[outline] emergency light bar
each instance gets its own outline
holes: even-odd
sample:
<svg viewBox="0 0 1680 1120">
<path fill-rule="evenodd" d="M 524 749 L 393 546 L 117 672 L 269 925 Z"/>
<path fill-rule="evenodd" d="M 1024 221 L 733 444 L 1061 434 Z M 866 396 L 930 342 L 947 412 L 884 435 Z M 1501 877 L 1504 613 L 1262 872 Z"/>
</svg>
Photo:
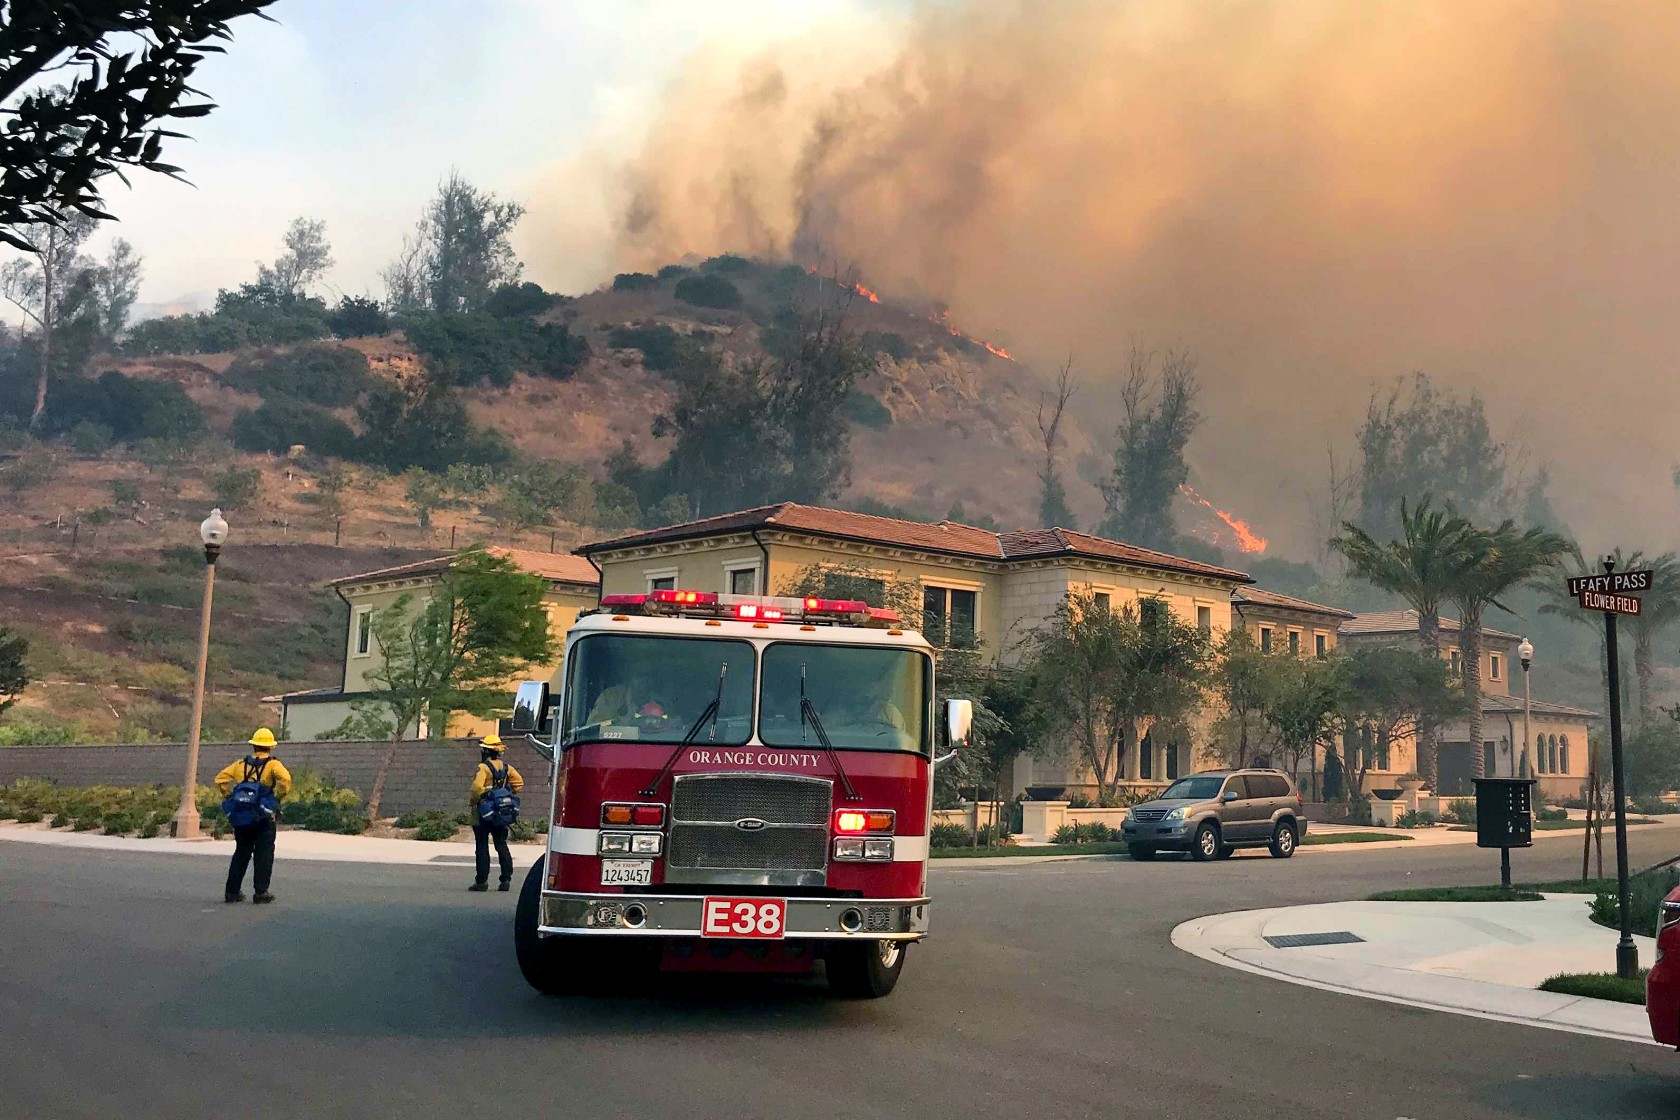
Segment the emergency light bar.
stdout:
<svg viewBox="0 0 1680 1120">
<path fill-rule="evenodd" d="M 600 604 L 603 609 L 652 615 L 673 615 L 737 619 L 756 622 L 838 622 L 856 625 L 895 626 L 900 620 L 896 611 L 872 607 L 862 600 L 842 600 L 811 597 L 801 598 L 749 596 L 687 590 L 660 589 L 640 594 L 615 594 L 602 596 Z"/>
</svg>

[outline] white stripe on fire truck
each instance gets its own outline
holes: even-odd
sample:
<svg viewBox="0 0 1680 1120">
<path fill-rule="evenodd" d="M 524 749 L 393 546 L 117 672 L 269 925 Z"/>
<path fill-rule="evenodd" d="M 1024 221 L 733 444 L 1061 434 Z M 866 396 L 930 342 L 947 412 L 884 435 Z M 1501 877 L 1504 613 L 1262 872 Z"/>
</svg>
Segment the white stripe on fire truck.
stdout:
<svg viewBox="0 0 1680 1120">
<path fill-rule="evenodd" d="M 597 855 L 600 829 L 563 827 L 551 828 L 550 849 L 559 853 L 571 855 Z M 929 840 L 927 836 L 894 836 L 894 862 L 923 862 L 928 858 Z"/>
</svg>

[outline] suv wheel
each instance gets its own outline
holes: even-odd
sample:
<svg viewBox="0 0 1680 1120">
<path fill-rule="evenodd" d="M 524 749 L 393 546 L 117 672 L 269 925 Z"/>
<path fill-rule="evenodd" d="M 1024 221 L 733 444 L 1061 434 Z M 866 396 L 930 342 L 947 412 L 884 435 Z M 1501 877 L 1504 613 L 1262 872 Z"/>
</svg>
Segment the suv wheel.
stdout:
<svg viewBox="0 0 1680 1120">
<path fill-rule="evenodd" d="M 1196 831 L 1191 851 L 1193 858 L 1198 861 L 1210 861 L 1217 858 L 1221 844 L 1219 830 L 1211 823 L 1203 823 Z"/>
<path fill-rule="evenodd" d="M 1276 858 L 1285 859 L 1290 858 L 1294 853 L 1297 845 L 1297 841 L 1294 827 L 1292 823 L 1284 821 L 1278 823 L 1274 828 L 1271 841 L 1269 846 L 1271 854 Z"/>
</svg>

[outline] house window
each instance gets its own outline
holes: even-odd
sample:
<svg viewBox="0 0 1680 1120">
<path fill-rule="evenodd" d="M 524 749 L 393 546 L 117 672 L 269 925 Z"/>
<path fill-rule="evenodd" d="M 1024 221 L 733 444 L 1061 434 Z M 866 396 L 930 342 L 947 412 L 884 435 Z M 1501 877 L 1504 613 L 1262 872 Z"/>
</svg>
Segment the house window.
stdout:
<svg viewBox="0 0 1680 1120">
<path fill-rule="evenodd" d="M 356 657 L 367 656 L 371 653 L 371 607 L 358 608 L 356 615 L 354 649 Z"/>
<path fill-rule="evenodd" d="M 1319 659 L 1324 659 L 1327 655 L 1327 635 L 1323 633 L 1314 633 L 1315 656 Z"/>
<path fill-rule="evenodd" d="M 976 639 L 977 591 L 926 585 L 924 589 L 923 613 L 923 636 L 937 646 L 944 647 L 971 645 Z"/>
<path fill-rule="evenodd" d="M 1154 749 L 1151 735 L 1146 733 L 1138 747 L 1139 755 L 1139 776 L 1141 780 L 1154 780 Z"/>
<path fill-rule="evenodd" d="M 649 570 L 644 572 L 647 582 L 647 588 L 649 592 L 661 590 L 675 590 L 678 572 L 675 568 L 662 570 Z"/>
<path fill-rule="evenodd" d="M 1288 632 L 1288 644 L 1291 655 L 1296 656 L 1300 655 L 1301 633 L 1298 631 L 1292 630 Z"/>
<path fill-rule="evenodd" d="M 759 593 L 758 564 L 725 567 L 729 594 L 742 595 L 755 595 Z"/>
<path fill-rule="evenodd" d="M 1210 636 L 1212 629 L 1212 609 L 1207 606 L 1197 606 L 1197 626 L 1202 636 Z"/>
<path fill-rule="evenodd" d="M 1559 772 L 1558 761 L 1558 740 L 1556 735 L 1549 736 L 1548 753 L 1548 764 L 1550 772 L 1555 773 Z"/>
<path fill-rule="evenodd" d="M 1111 593 L 1107 592 L 1095 592 L 1092 596 L 1093 605 L 1096 610 L 1104 614 L 1110 613 L 1111 609 Z"/>
<path fill-rule="evenodd" d="M 1377 746 L 1376 763 L 1375 770 L 1390 771 L 1390 738 L 1388 730 L 1379 730 L 1376 738 Z"/>
<path fill-rule="evenodd" d="M 1162 599 L 1146 596 L 1139 599 L 1139 613 L 1140 623 L 1147 627 L 1160 626 L 1166 619 L 1169 609 L 1167 602 Z"/>
<path fill-rule="evenodd" d="M 1271 653 L 1273 645 L 1273 630 L 1269 627 L 1262 626 L 1259 631 L 1260 643 L 1260 648 L 1263 653 Z"/>
<path fill-rule="evenodd" d="M 1461 670 L 1461 652 L 1455 649 L 1450 652 L 1450 669 L 1453 674 L 1459 674 Z"/>
<path fill-rule="evenodd" d="M 1546 736 L 1542 734 L 1536 736 L 1535 753 L 1535 765 L 1537 772 L 1543 773 L 1547 770 L 1546 751 Z"/>
<path fill-rule="evenodd" d="M 1502 667 L 1500 654 L 1490 654 L 1490 679 L 1494 681 L 1501 681 Z"/>
<path fill-rule="evenodd" d="M 1570 772 L 1569 751 L 1569 743 L 1567 734 L 1560 736 L 1559 745 L 1560 752 L 1559 756 L 1560 772 L 1567 774 Z"/>
</svg>

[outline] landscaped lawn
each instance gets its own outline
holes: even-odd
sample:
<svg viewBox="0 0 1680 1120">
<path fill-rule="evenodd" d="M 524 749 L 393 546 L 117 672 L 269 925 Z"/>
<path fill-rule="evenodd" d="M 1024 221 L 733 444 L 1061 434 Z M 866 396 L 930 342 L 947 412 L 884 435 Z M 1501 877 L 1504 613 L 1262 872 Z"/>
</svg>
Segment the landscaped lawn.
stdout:
<svg viewBox="0 0 1680 1120">
<path fill-rule="evenodd" d="M 1549 978 L 1538 986 L 1543 991 L 1641 1005 L 1645 1003 L 1647 969 L 1641 969 L 1635 978 L 1624 979 L 1613 973 L 1560 974 Z"/>
<path fill-rule="evenodd" d="M 1523 886 L 1507 891 L 1497 886 L 1471 886 L 1464 887 L 1415 888 L 1380 892 L 1369 897 L 1371 901 L 1416 902 L 1492 902 L 1541 901 L 1541 894 L 1532 887 Z"/>
<path fill-rule="evenodd" d="M 1123 843 L 1094 842 L 1085 844 L 1059 845 L 972 847 L 933 848 L 930 852 L 931 858 L 1020 857 L 1079 855 L 1122 855 L 1128 847 Z"/>
<path fill-rule="evenodd" d="M 1413 836 L 1403 833 L 1365 832 L 1344 833 L 1310 833 L 1301 842 L 1303 846 L 1374 843 L 1412 840 Z"/>
</svg>

